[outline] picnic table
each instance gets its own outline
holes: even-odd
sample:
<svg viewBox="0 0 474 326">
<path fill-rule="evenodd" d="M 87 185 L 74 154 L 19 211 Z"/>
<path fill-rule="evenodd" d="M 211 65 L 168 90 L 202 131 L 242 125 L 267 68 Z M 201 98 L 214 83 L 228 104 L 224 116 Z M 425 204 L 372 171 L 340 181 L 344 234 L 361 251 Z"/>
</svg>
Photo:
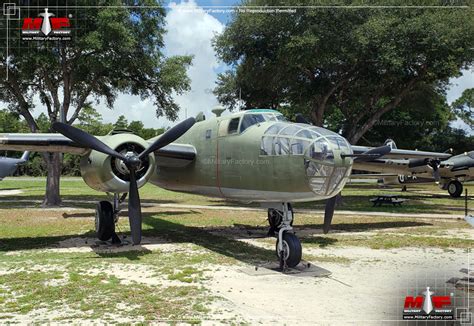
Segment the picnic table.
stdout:
<svg viewBox="0 0 474 326">
<path fill-rule="evenodd" d="M 375 198 L 369 200 L 373 203 L 373 207 L 380 206 L 383 204 L 392 204 L 393 206 L 397 205 L 401 206 L 402 203 L 408 199 L 399 198 L 399 196 L 394 194 L 386 194 L 384 195 L 380 195 Z"/>
</svg>

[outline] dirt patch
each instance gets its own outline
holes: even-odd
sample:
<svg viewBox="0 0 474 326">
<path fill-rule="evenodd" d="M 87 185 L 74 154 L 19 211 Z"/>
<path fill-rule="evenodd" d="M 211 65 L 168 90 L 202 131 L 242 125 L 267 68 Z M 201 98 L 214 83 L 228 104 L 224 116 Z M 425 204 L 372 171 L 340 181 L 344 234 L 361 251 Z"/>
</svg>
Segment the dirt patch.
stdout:
<svg viewBox="0 0 474 326">
<path fill-rule="evenodd" d="M 12 189 L 8 190 L 0 190 L 0 196 L 8 196 L 17 195 L 23 193 L 23 190 L 17 189 Z"/>
<path fill-rule="evenodd" d="M 440 286 L 460 297 L 466 294 L 445 283 L 453 276 L 459 274 L 459 269 L 468 265 L 468 253 L 464 250 L 445 251 L 438 249 L 422 249 L 408 248 L 392 250 L 376 250 L 356 247 L 358 248 L 305 249 L 303 252 L 314 255 L 332 255 L 355 260 L 352 264 L 324 263 L 317 263 L 317 265 L 330 271 L 330 277 L 300 277 L 293 275 L 276 274 L 262 275 L 249 275 L 241 271 L 239 267 L 229 267 L 221 268 L 212 273 L 212 280 L 206 283 L 213 293 L 226 299 L 219 311 L 225 315 L 234 314 L 234 318 L 246 320 L 251 323 L 276 324 L 283 323 L 311 324 L 324 323 L 338 324 L 351 323 L 367 324 L 371 323 L 378 324 L 382 321 L 401 320 L 401 315 L 404 297 L 418 288 Z"/>
</svg>

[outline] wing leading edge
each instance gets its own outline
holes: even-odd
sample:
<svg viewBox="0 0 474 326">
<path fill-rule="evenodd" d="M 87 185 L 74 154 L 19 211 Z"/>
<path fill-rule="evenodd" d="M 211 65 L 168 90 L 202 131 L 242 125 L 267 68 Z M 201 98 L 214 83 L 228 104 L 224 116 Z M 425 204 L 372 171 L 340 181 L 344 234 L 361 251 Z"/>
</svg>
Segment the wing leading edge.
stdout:
<svg viewBox="0 0 474 326">
<path fill-rule="evenodd" d="M 57 152 L 68 153 L 80 155 L 84 155 L 88 153 L 90 149 L 76 143 L 63 135 L 54 133 L 27 133 L 23 134 L 15 133 L 9 134 L 0 134 L 0 150 L 15 151 Z M 194 161 L 196 154 L 196 150 L 193 145 L 172 143 L 154 152 L 158 159 L 156 163 L 160 166 L 177 167 L 183 167 Z"/>
<path fill-rule="evenodd" d="M 55 152 L 59 152 L 83 155 L 87 153 L 89 149 L 75 143 L 66 137 L 59 134 L 51 133 L 27 133 L 23 134 L 15 133 L 9 134 L 0 134 L 0 150 L 17 151 Z"/>
<path fill-rule="evenodd" d="M 398 159 L 422 158 L 446 159 L 452 156 L 451 154 L 445 153 L 434 152 L 411 150 L 406 150 L 402 149 L 392 148 L 389 153 L 383 155 L 383 158 Z M 374 147 L 359 146 L 351 145 L 354 154 L 362 154 L 370 150 L 374 149 Z"/>
</svg>

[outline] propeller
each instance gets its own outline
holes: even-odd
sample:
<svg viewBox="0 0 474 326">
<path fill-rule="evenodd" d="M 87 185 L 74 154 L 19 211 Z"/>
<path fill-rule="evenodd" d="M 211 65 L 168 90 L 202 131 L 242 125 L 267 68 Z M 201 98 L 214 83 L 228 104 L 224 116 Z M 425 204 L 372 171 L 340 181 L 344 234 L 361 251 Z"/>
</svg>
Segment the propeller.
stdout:
<svg viewBox="0 0 474 326">
<path fill-rule="evenodd" d="M 325 211 L 323 229 L 324 234 L 326 234 L 329 232 L 335 208 L 337 196 L 340 194 L 338 194 L 326 200 Z"/>
<path fill-rule="evenodd" d="M 422 158 L 418 159 L 410 159 L 408 165 L 409 168 L 413 168 L 421 166 L 425 166 L 427 165 L 432 168 L 432 173 L 433 177 L 437 183 L 440 181 L 441 177 L 440 178 L 439 168 L 441 164 L 441 161 L 437 159 L 427 158 Z"/>
<path fill-rule="evenodd" d="M 440 179 L 441 179 L 439 169 L 440 165 L 440 161 L 435 159 L 431 159 L 428 161 L 428 165 L 433 169 L 432 175 L 433 173 L 433 178 L 434 178 L 436 183 L 439 183 Z"/>
<path fill-rule="evenodd" d="M 80 145 L 111 156 L 119 159 L 123 161 L 129 171 L 130 177 L 128 208 L 130 226 L 133 244 L 136 245 L 141 242 L 142 232 L 142 219 L 140 199 L 136 177 L 136 172 L 140 165 L 144 157 L 176 140 L 190 129 L 196 121 L 191 117 L 174 126 L 162 135 L 143 151 L 137 155 L 133 154 L 123 155 L 119 153 L 95 137 L 82 130 L 60 122 L 56 122 L 52 124 L 52 129 L 60 133 Z"/>
</svg>

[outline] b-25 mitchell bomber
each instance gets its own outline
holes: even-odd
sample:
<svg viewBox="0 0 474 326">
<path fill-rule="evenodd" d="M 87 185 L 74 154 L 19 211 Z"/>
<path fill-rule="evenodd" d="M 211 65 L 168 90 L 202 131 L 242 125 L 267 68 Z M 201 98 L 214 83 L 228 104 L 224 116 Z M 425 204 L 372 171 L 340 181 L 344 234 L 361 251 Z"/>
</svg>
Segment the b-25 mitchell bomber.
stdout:
<svg viewBox="0 0 474 326">
<path fill-rule="evenodd" d="M 336 196 L 343 188 L 350 177 L 354 162 L 372 160 L 383 157 L 393 159 L 446 159 L 450 154 L 396 149 L 386 146 L 374 148 L 351 146 L 345 138 L 326 129 L 303 123 L 291 123 L 278 111 L 263 109 L 255 109 L 222 116 L 222 109 L 212 111 L 217 115 L 207 121 L 201 113 L 196 118 L 188 118 L 156 138 L 145 140 L 132 133 L 113 131 L 106 136 L 96 137 L 72 126 L 56 122 L 51 127 L 61 134 L 0 134 L 0 150 L 29 150 L 51 152 L 67 152 L 81 155 L 81 173 L 85 182 L 93 189 L 114 194 L 113 202 L 101 201 L 96 208 L 96 230 L 99 240 L 121 242 L 115 233 L 115 224 L 118 219 L 121 201 L 128 193 L 128 214 L 133 245 L 140 244 L 142 235 L 142 217 L 138 189 L 148 182 L 166 189 L 247 202 L 258 202 L 268 210 L 269 222 L 277 238 L 276 253 L 282 266 L 294 267 L 300 262 L 302 254 L 301 243 L 294 233 L 292 225 L 294 217 L 291 203 L 321 200 L 326 200 L 323 230 L 328 233 L 334 212 Z"/>
</svg>

